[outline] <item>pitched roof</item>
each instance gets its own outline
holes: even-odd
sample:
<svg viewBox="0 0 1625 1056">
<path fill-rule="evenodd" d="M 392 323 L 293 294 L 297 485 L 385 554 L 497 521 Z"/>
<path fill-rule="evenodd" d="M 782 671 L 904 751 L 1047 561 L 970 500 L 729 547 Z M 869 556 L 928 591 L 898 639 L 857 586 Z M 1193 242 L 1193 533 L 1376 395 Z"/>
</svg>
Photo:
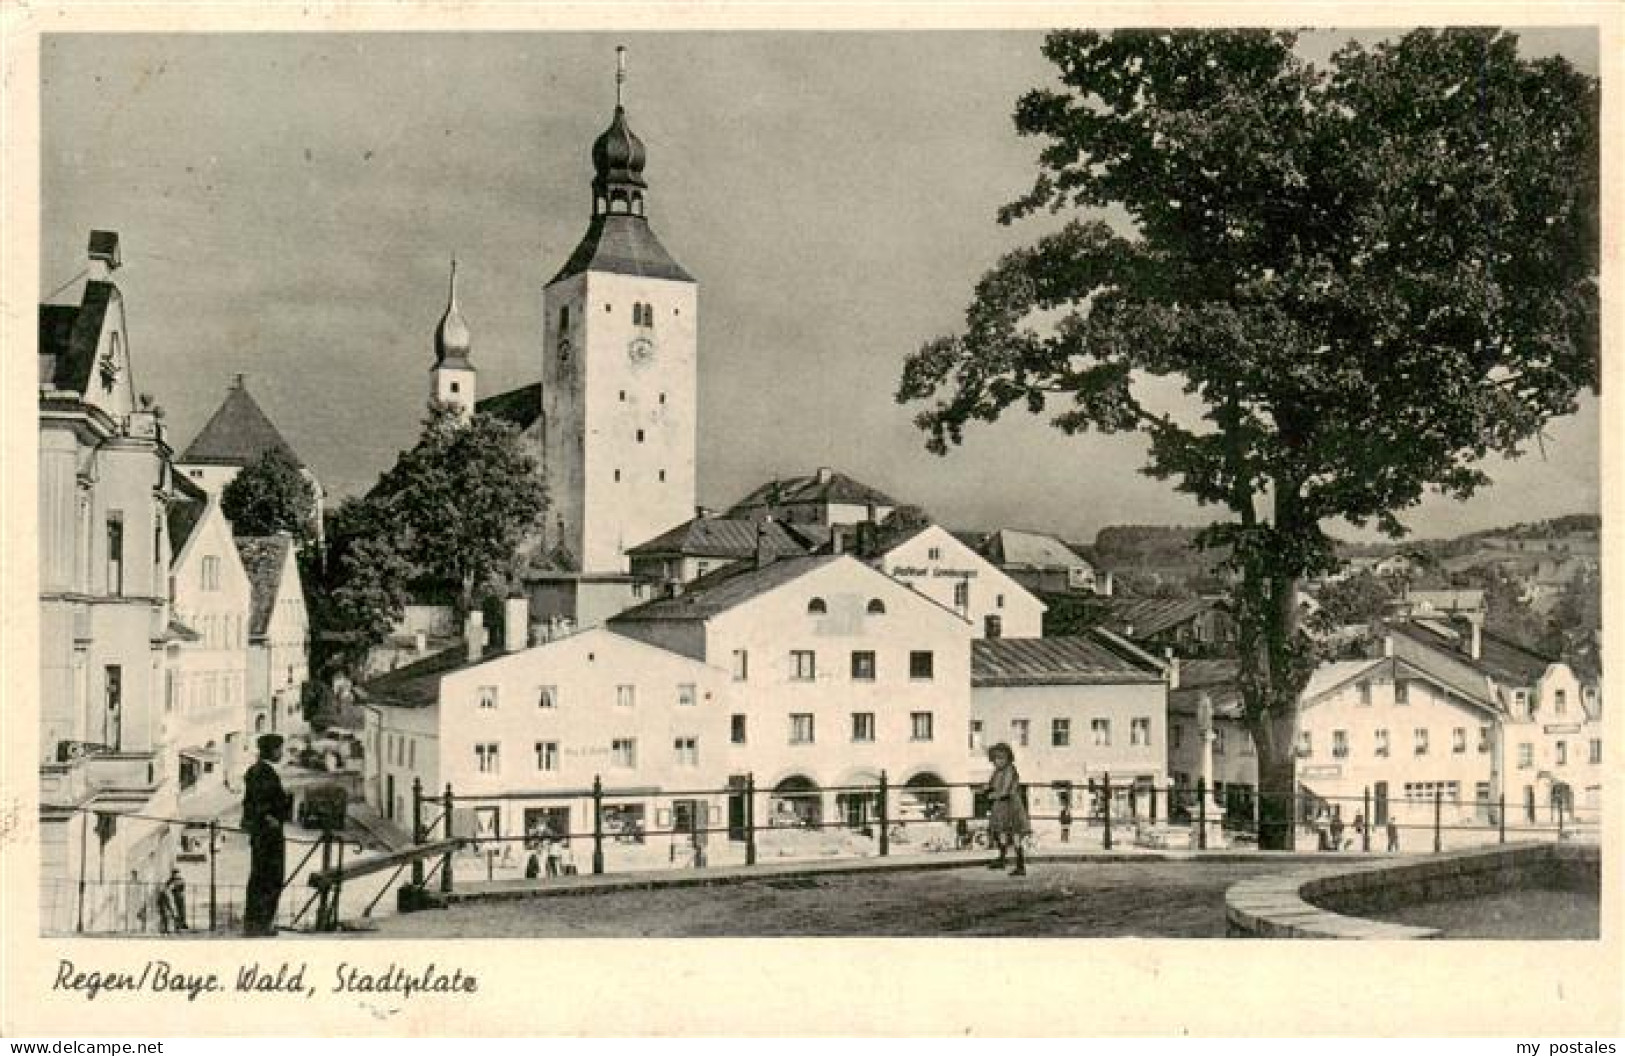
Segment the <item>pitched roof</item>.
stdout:
<svg viewBox="0 0 1625 1056">
<path fill-rule="evenodd" d="M 760 569 L 751 561 L 735 562 L 692 581 L 675 597 L 658 598 L 623 612 L 609 621 L 610 625 L 623 621 L 666 620 L 704 620 L 765 594 L 810 572 L 836 561 L 848 559 L 838 555 L 811 555 L 776 559 Z"/>
<path fill-rule="evenodd" d="M 471 665 L 465 645 L 460 642 L 457 646 L 402 666 L 363 683 L 360 687 L 369 703 L 379 703 L 405 707 L 421 707 L 433 705 L 438 702 L 440 681 L 443 675 Z"/>
<path fill-rule="evenodd" d="M 89 384 L 108 306 L 117 291 L 111 283 L 93 280 L 86 283 L 80 305 L 39 305 L 39 353 L 42 359 L 40 380 L 58 389 L 84 394 Z"/>
<path fill-rule="evenodd" d="M 252 594 L 250 632 L 251 637 L 264 637 L 277 599 L 287 556 L 293 545 L 291 536 L 283 535 L 256 537 L 238 537 L 234 540 L 250 583 Z"/>
<path fill-rule="evenodd" d="M 512 423 L 522 431 L 528 428 L 542 416 L 542 385 L 538 382 L 476 401 L 476 412 L 492 416 Z"/>
<path fill-rule="evenodd" d="M 230 389 L 221 405 L 177 461 L 183 463 L 249 466 L 271 449 L 280 450 L 297 464 L 304 465 L 244 386 L 240 381 Z"/>
<path fill-rule="evenodd" d="M 697 517 L 633 548 L 628 553 L 633 556 L 667 555 L 678 554 L 686 556 L 742 558 L 756 553 L 759 527 L 763 531 L 770 550 L 777 557 L 805 555 L 808 548 L 787 532 L 779 522 L 768 520 L 758 522 L 736 518 L 714 517 Z"/>
<path fill-rule="evenodd" d="M 1239 663 L 1233 659 L 1187 659 L 1179 661 L 1179 674 L 1178 679 L 1180 688 L 1199 688 L 1233 683 L 1239 675 Z"/>
<path fill-rule="evenodd" d="M 972 686 L 1029 686 L 1140 683 L 1156 683 L 1162 681 L 1161 675 L 1112 650 L 1098 637 L 1091 635 L 1027 639 L 979 639 L 972 642 Z"/>
<path fill-rule="evenodd" d="M 1338 661 L 1320 664 L 1315 670 L 1300 695 L 1300 700 L 1309 702 L 1336 689 L 1371 669 L 1389 662 L 1386 658 L 1378 658 Z"/>
<path fill-rule="evenodd" d="M 1408 620 L 1391 623 L 1391 629 L 1450 655 L 1451 659 L 1480 671 L 1511 687 L 1527 687 L 1537 682 L 1556 659 L 1537 653 L 1487 629 L 1480 630 L 1480 655 L 1476 659 L 1470 655 L 1470 636 L 1435 620 Z"/>
<path fill-rule="evenodd" d="M 1202 615 L 1216 606 L 1215 602 L 1201 598 L 1113 598 L 1105 601 L 1109 614 L 1105 625 L 1130 637 L 1139 639 L 1150 638 Z"/>
<path fill-rule="evenodd" d="M 1184 715 L 1196 715 L 1200 698 L 1206 695 L 1212 704 L 1216 718 L 1240 719 L 1243 713 L 1241 698 L 1237 682 L 1239 663 L 1233 659 L 1181 659 L 1179 663 L 1178 687 L 1169 693 L 1169 711 Z"/>
<path fill-rule="evenodd" d="M 896 507 L 896 501 L 884 493 L 840 472 L 822 470 L 815 474 L 774 480 L 759 486 L 733 507 L 730 513 L 739 513 L 747 510 L 802 505 L 822 505 L 834 503 Z"/>
<path fill-rule="evenodd" d="M 1088 562 L 1074 552 L 1055 536 L 1033 532 L 1006 528 L 995 531 L 982 543 L 981 552 L 995 563 L 1005 568 L 1016 567 L 1034 569 L 1064 569 L 1087 566 Z"/>
<path fill-rule="evenodd" d="M 171 562 L 178 560 L 188 540 L 207 510 L 209 499 L 208 494 L 181 474 L 173 474 L 172 478 L 173 486 L 177 494 L 177 500 L 168 504 L 166 516 L 170 542 Z"/>
<path fill-rule="evenodd" d="M 593 218 L 584 237 L 548 286 L 587 271 L 606 272 L 694 283 L 694 278 L 673 259 L 656 236 L 645 218 L 630 215 L 605 213 Z"/>
</svg>

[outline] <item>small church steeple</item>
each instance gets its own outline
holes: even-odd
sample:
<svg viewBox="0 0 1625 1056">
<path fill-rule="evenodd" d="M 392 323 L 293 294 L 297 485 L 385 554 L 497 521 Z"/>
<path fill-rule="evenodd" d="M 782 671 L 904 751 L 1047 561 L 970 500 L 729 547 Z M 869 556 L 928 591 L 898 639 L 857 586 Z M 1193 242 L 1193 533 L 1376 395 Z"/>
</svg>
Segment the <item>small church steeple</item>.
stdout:
<svg viewBox="0 0 1625 1056">
<path fill-rule="evenodd" d="M 476 373 L 470 359 L 471 336 L 457 300 L 457 263 L 454 255 L 451 262 L 447 307 L 436 329 L 434 338 L 436 361 L 431 371 L 431 393 L 434 399 L 457 406 L 465 416 L 473 412 L 476 395 Z"/>
</svg>

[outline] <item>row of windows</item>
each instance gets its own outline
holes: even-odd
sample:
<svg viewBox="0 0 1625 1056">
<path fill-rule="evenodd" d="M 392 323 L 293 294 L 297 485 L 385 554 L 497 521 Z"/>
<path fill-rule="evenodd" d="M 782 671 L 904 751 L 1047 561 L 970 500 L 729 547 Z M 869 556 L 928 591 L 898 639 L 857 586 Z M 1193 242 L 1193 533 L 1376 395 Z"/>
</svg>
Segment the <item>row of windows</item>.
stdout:
<svg viewBox="0 0 1625 1056">
<path fill-rule="evenodd" d="M 1332 730 L 1331 756 L 1335 759 L 1344 759 L 1350 756 L 1350 740 L 1347 730 Z M 1373 755 L 1379 758 L 1387 758 L 1391 752 L 1390 732 L 1385 727 L 1373 730 Z M 1431 743 L 1430 729 L 1416 726 L 1413 730 L 1413 754 L 1420 757 L 1429 754 Z M 1454 727 L 1451 734 L 1453 754 L 1465 754 L 1468 749 L 1468 735 L 1466 727 Z M 1299 732 L 1298 758 L 1312 758 L 1314 751 L 1312 731 Z M 1481 753 L 1490 752 L 1493 742 L 1493 732 L 1491 726 L 1479 726 L 1477 750 Z"/>
<path fill-rule="evenodd" d="M 386 760 L 389 764 L 414 768 L 416 763 L 415 739 L 400 735 L 386 735 L 385 744 Z"/>
<path fill-rule="evenodd" d="M 816 743 L 816 719 L 812 713 L 791 713 L 789 717 L 788 744 L 799 745 Z M 874 743 L 876 739 L 876 714 L 872 712 L 853 712 L 850 716 L 850 742 L 855 743 Z M 910 740 L 914 742 L 930 742 L 934 740 L 934 713 L 927 711 L 910 712 Z M 733 715 L 731 726 L 731 740 L 737 744 L 746 743 L 746 715 Z"/>
<path fill-rule="evenodd" d="M 561 706 L 561 695 L 558 685 L 540 685 L 529 692 L 537 707 L 544 709 L 555 709 Z M 496 686 L 480 686 L 477 691 L 478 707 L 484 710 L 494 710 L 499 706 L 500 688 Z M 681 707 L 693 707 L 697 700 L 697 686 L 692 683 L 682 683 L 675 686 L 675 703 Z M 615 702 L 617 707 L 629 708 L 636 706 L 637 688 L 635 684 L 619 684 L 615 690 Z"/>
<path fill-rule="evenodd" d="M 654 309 L 652 305 L 645 302 L 634 302 L 632 309 L 633 322 L 635 326 L 650 328 L 654 327 Z M 568 330 L 570 325 L 570 306 L 566 305 L 559 309 L 559 328 L 561 332 Z M 606 313 L 613 313 L 613 303 L 605 302 L 604 307 Z M 673 307 L 673 316 L 680 316 L 680 309 Z"/>
<path fill-rule="evenodd" d="M 623 477 L 621 468 L 617 468 L 613 470 L 613 481 L 617 483 L 622 482 Z M 657 480 L 662 483 L 666 482 L 667 477 L 667 473 L 665 469 L 661 469 L 657 471 Z M 637 434 L 637 438 L 640 443 L 643 441 L 643 431 L 639 430 Z"/>
<path fill-rule="evenodd" d="M 813 650 L 792 650 L 790 654 L 790 678 L 795 681 L 814 681 L 817 677 L 817 653 Z M 855 650 L 850 655 L 850 678 L 855 681 L 874 681 L 877 676 L 876 653 L 871 650 Z M 909 652 L 909 677 L 914 680 L 930 680 L 934 678 L 934 654 L 930 651 L 918 650 Z M 736 651 L 736 664 L 735 677 L 742 680 L 747 677 L 745 651 Z"/>
<path fill-rule="evenodd" d="M 638 745 L 637 738 L 612 738 L 610 755 L 612 766 L 618 769 L 634 769 L 638 764 Z M 485 742 L 474 745 L 475 766 L 480 774 L 497 774 L 501 772 L 501 742 Z M 561 750 L 559 741 L 535 741 L 533 748 L 536 772 L 557 772 L 560 768 Z M 699 763 L 698 737 L 679 736 L 673 739 L 672 762 L 679 767 L 697 767 Z"/>
<path fill-rule="evenodd" d="M 1399 706 L 1408 706 L 1410 702 L 1409 683 L 1405 681 L 1396 681 L 1394 685 L 1394 694 L 1395 704 Z M 1567 713 L 1568 705 L 1566 689 L 1555 689 L 1552 700 L 1554 713 L 1562 716 Z M 1362 706 L 1370 706 L 1372 702 L 1372 684 L 1366 680 L 1358 683 L 1358 703 Z M 1528 694 L 1523 689 L 1515 692 L 1516 703 L 1521 706 L 1527 704 Z"/>
<path fill-rule="evenodd" d="M 1518 760 L 1517 764 L 1519 769 L 1531 769 L 1534 765 L 1534 745 L 1529 742 L 1521 742 L 1518 747 Z M 1594 766 L 1602 763 L 1603 743 L 1601 737 L 1589 740 L 1588 762 Z M 1554 741 L 1554 765 L 1561 766 L 1568 765 L 1568 744 L 1565 740 Z"/>
<path fill-rule="evenodd" d="M 1228 736 L 1225 727 L 1215 725 L 1212 732 L 1214 736 L 1213 751 L 1215 755 L 1226 755 Z M 1182 749 L 1185 729 L 1182 724 L 1174 723 L 1170 729 L 1170 747 L 1175 750 Z M 1256 752 L 1252 738 L 1249 733 L 1242 731 L 1240 738 L 1240 755 L 1245 756 L 1254 756 Z"/>
<path fill-rule="evenodd" d="M 820 597 L 815 597 L 809 600 L 806 611 L 810 615 L 826 615 L 828 611 L 827 601 Z M 866 604 L 866 614 L 871 615 L 884 615 L 887 611 L 884 601 L 874 597 Z"/>
</svg>

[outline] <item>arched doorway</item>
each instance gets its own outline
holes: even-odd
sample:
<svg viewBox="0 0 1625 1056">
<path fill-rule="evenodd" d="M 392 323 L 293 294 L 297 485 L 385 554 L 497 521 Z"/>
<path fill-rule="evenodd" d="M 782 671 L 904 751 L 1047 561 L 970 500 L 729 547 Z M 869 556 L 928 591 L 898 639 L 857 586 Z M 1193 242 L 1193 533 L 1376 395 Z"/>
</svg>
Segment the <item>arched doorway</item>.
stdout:
<svg viewBox="0 0 1625 1056">
<path fill-rule="evenodd" d="M 949 796 L 946 784 L 938 773 L 923 771 L 909 778 L 903 785 L 899 817 L 904 820 L 941 820 L 947 818 L 949 810 Z"/>
<path fill-rule="evenodd" d="M 770 804 L 769 823 L 775 827 L 792 826 L 816 827 L 822 823 L 822 797 L 819 785 L 811 779 L 803 775 L 792 775 L 781 780 L 774 788 Z"/>
<path fill-rule="evenodd" d="M 849 829 L 866 830 L 879 819 L 879 778 L 877 773 L 862 771 L 842 780 L 841 784 L 842 790 L 836 794 L 836 803 L 839 816 Z"/>
</svg>

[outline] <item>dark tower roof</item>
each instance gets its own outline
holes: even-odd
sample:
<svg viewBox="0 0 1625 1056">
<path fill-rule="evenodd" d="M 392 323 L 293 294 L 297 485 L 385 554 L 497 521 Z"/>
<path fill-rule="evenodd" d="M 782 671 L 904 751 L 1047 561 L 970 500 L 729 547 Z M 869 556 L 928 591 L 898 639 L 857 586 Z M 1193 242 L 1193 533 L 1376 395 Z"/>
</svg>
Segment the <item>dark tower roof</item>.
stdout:
<svg viewBox="0 0 1625 1056">
<path fill-rule="evenodd" d="M 644 144 L 630 129 L 626 120 L 624 107 L 617 105 L 610 125 L 596 140 L 592 149 L 592 158 L 595 171 L 594 190 L 606 189 L 614 183 L 642 188 L 647 186 L 642 176 L 646 161 L 646 150 Z"/>
<path fill-rule="evenodd" d="M 222 404 L 177 461 L 183 464 L 207 464 L 247 466 L 255 462 L 269 449 L 279 449 L 296 463 L 304 464 L 248 392 L 242 375 L 238 375 Z"/>
<path fill-rule="evenodd" d="M 646 218 L 646 183 L 643 174 L 648 154 L 642 141 L 632 132 L 619 99 L 619 83 L 624 80 L 624 65 L 617 77 L 617 104 L 609 126 L 593 143 L 593 214 L 587 233 L 549 285 L 589 270 L 694 283 L 694 278 L 673 259 L 655 235 Z"/>
</svg>

